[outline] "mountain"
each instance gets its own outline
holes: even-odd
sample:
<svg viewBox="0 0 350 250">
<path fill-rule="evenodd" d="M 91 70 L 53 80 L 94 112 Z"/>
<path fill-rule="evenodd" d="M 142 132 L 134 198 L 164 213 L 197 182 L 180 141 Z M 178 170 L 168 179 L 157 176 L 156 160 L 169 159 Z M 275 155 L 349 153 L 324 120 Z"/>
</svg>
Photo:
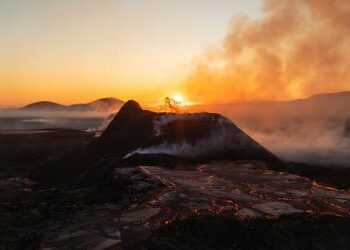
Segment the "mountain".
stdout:
<svg viewBox="0 0 350 250">
<path fill-rule="evenodd" d="M 24 106 L 18 110 L 25 111 L 34 111 L 38 112 L 43 111 L 58 112 L 56 111 L 77 112 L 107 112 L 109 113 L 114 112 L 120 108 L 123 104 L 123 101 L 115 98 L 110 97 L 106 98 L 99 99 L 89 103 L 81 104 L 75 104 L 68 106 L 62 105 L 57 103 L 46 101 L 37 102 Z"/>
<path fill-rule="evenodd" d="M 275 158 L 272 154 L 251 138 L 228 119 L 220 114 L 210 113 L 186 113 L 182 114 L 168 113 L 159 113 L 141 109 L 143 108 L 135 101 L 128 101 L 121 109 L 104 132 L 98 142 L 100 149 L 103 149 L 103 154 L 114 154 L 119 157 L 126 159 L 135 155 L 152 155 L 163 154 L 175 156 L 184 159 L 193 161 L 230 160 L 270 160 Z"/>
<path fill-rule="evenodd" d="M 111 98 L 105 98 L 99 99 L 89 103 L 83 104 L 75 104 L 67 107 L 71 111 L 88 111 L 107 112 L 114 112 L 122 106 L 124 102 L 118 99 L 110 97 Z"/>
<path fill-rule="evenodd" d="M 115 116 L 107 128 L 99 138 L 82 152 L 67 158 L 67 162 L 62 162 L 58 168 L 60 172 L 65 172 L 61 177 L 67 180 L 73 179 L 85 172 L 88 180 L 98 180 L 109 175 L 110 167 L 124 166 L 153 165 L 171 167 L 181 163 L 199 163 L 216 161 L 245 160 L 254 160 L 278 163 L 279 159 L 250 137 L 228 119 L 221 115 L 213 113 L 195 113 L 189 114 L 161 113 L 144 110 L 136 101 L 127 101 Z M 59 174 L 55 174 L 55 179 L 59 179 Z M 65 166 L 69 171 L 62 171 Z"/>
<path fill-rule="evenodd" d="M 346 115 L 350 115 L 350 110 L 346 107 L 349 107 L 350 103 L 350 91 L 343 91 L 345 92 L 329 93 L 318 94 L 308 98 L 291 101 L 280 102 L 284 108 L 293 109 L 296 113 L 315 115 L 315 114 L 323 116 L 326 115 L 340 115 L 344 116 Z"/>
<path fill-rule="evenodd" d="M 235 103 L 216 105 L 215 109 L 222 109 L 229 112 L 233 115 L 242 116 L 248 116 L 285 117 L 289 118 L 306 116 L 310 117 L 341 116 L 350 116 L 350 109 L 348 108 L 350 105 L 350 91 L 344 91 L 346 92 L 328 93 L 315 95 L 308 98 L 289 101 L 265 101 L 241 103 Z"/>
<path fill-rule="evenodd" d="M 211 105 L 199 105 L 191 109 L 195 112 L 200 112 L 204 110 L 211 112 L 219 113 L 224 115 L 235 121 L 239 126 L 245 129 L 262 130 L 266 130 L 273 131 L 279 125 L 283 131 L 289 129 L 286 123 L 297 126 L 312 122 L 318 125 L 322 124 L 326 126 L 344 126 L 345 121 L 350 118 L 350 91 L 346 92 L 328 93 L 315 95 L 308 98 L 289 101 L 263 101 L 236 103 L 231 103 Z M 312 130 L 315 131 L 314 127 Z"/>
<path fill-rule="evenodd" d="M 328 102 L 330 101 L 338 103 L 344 103 L 344 102 L 348 103 L 350 100 L 350 91 L 342 91 L 344 92 L 326 93 L 318 94 L 302 100 L 307 101 L 317 102 L 324 101 Z M 301 101 L 300 99 L 299 101 Z"/>
<path fill-rule="evenodd" d="M 68 108 L 65 106 L 57 103 L 46 101 L 39 101 L 41 102 L 37 102 L 29 104 L 21 108 L 20 109 L 20 110 L 27 111 L 64 111 Z"/>
</svg>

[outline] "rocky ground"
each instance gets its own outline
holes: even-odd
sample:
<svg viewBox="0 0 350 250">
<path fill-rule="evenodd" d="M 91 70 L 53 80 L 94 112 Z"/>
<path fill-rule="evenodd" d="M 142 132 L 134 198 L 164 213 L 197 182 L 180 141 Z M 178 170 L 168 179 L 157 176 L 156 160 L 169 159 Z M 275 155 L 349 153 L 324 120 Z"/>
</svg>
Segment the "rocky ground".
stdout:
<svg viewBox="0 0 350 250">
<path fill-rule="evenodd" d="M 350 201 L 349 182 L 342 173 L 332 169 L 316 171 L 317 167 L 308 168 L 301 165 L 283 163 L 229 122 L 221 123 L 221 117 L 204 114 L 205 124 L 202 116 L 186 117 L 166 116 L 165 127 L 154 127 L 154 117 L 165 115 L 144 111 L 134 103 L 130 110 L 125 109 L 99 140 L 92 134 L 76 130 L 46 130 L 0 131 L 0 249 L 163 249 L 350 249 Z M 139 145 L 153 149 L 154 142 L 172 141 L 175 145 L 195 139 L 193 130 L 200 144 L 193 143 L 191 148 L 198 151 L 198 145 L 203 146 L 207 130 L 217 126 L 226 133 L 232 133 L 226 148 L 218 148 L 208 161 L 200 161 L 201 156 L 182 158 L 177 155 L 170 155 L 166 152 L 145 154 Z M 148 124 L 149 131 L 140 130 L 141 124 Z M 244 159 L 240 159 L 241 152 L 245 152 Z M 81 164 L 76 169 L 75 163 Z"/>
<path fill-rule="evenodd" d="M 67 249 L 71 246 L 78 249 L 107 249 L 111 246 L 129 249 L 180 249 L 201 249 L 210 247 L 204 243 L 199 243 L 194 234 L 205 234 L 209 237 L 213 231 L 212 224 L 217 227 L 221 224 L 226 227 L 235 229 L 245 237 L 236 237 L 236 240 L 224 238 L 224 243 L 210 239 L 213 248 L 219 246 L 224 249 L 230 248 L 228 244 L 243 246 L 250 236 L 254 231 L 262 233 L 264 227 L 268 231 L 269 237 L 277 237 L 280 232 L 288 241 L 284 243 L 287 249 L 297 249 L 298 242 L 292 243 L 295 239 L 306 237 L 321 243 L 325 239 L 318 239 L 316 232 L 312 232 L 314 227 L 324 233 L 330 232 L 335 236 L 339 230 L 339 234 L 336 238 L 336 242 L 328 247 L 336 246 L 345 249 L 350 242 L 345 237 L 350 234 L 346 230 L 350 225 L 350 221 L 335 219 L 341 217 L 348 217 L 350 213 L 350 193 L 329 187 L 322 186 L 313 181 L 294 175 L 277 172 L 264 169 L 262 163 L 226 163 L 218 162 L 212 164 L 193 166 L 182 166 L 172 170 L 159 167 L 120 168 L 115 170 L 115 180 L 124 179 L 130 181 L 126 191 L 117 204 L 105 204 L 91 207 L 78 213 L 70 224 L 46 234 L 41 243 L 43 247 Z M 310 231 L 315 235 L 304 235 L 295 233 L 298 223 L 307 227 L 304 231 Z M 281 223 L 278 219 L 281 215 L 303 214 L 298 216 L 284 216 Z M 332 221 L 329 225 L 321 219 L 316 219 L 328 215 L 326 221 Z M 273 230 L 274 226 L 281 227 L 281 232 Z M 241 232 L 241 228 L 252 227 L 245 232 Z M 269 244 L 277 249 L 278 244 L 274 242 Z M 228 234 L 227 229 L 219 229 L 225 231 L 222 237 Z M 322 223 L 329 226 L 318 229 Z M 205 227 L 196 232 L 200 224 Z M 317 242 L 313 242 L 310 246 L 317 246 Z M 262 228 L 258 228 L 259 223 L 263 224 Z M 266 221 L 272 221 L 271 225 Z M 340 237 L 338 245 L 337 237 Z M 235 223 L 231 226 L 230 221 Z M 206 226 L 205 220 L 209 222 Z"/>
<path fill-rule="evenodd" d="M 19 176 L 23 176 L 33 178 L 41 174 L 43 170 L 47 169 L 47 165 L 50 165 L 58 159 L 80 150 L 93 141 L 94 139 L 93 135 L 82 131 L 70 129 L 32 129 L 30 130 L 0 130 L 0 177 L 1 179 Z"/>
<path fill-rule="evenodd" d="M 306 178 L 290 174 L 268 170 L 263 162 L 233 162 L 229 163 L 217 162 L 210 164 L 191 166 L 179 166 L 175 169 L 141 166 L 114 169 L 113 180 L 108 183 L 81 188 L 75 187 L 57 187 L 45 188 L 25 178 L 13 178 L 1 180 L 1 224 L 0 249 L 260 249 L 254 247 L 258 242 L 261 249 L 280 249 L 282 243 L 283 249 L 323 249 L 348 249 L 350 221 L 348 217 L 350 212 L 350 193 L 345 191 L 319 184 Z"/>
</svg>

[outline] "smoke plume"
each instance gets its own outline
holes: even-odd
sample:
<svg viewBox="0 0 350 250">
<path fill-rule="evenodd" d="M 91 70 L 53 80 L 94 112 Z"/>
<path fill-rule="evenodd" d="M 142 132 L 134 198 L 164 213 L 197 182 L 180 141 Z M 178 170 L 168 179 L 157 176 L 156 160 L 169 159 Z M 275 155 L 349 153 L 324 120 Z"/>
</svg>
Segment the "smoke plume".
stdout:
<svg viewBox="0 0 350 250">
<path fill-rule="evenodd" d="M 348 89 L 350 85 L 350 23 L 350 0 L 263 0 L 262 15 L 259 19 L 251 19 L 245 16 L 238 16 L 234 17 L 228 33 L 219 47 L 207 52 L 195 61 L 195 65 L 185 82 L 185 87 L 187 91 L 194 99 L 208 101 L 222 101 L 264 99 L 284 99 L 308 96 L 315 93 L 336 91 Z"/>
</svg>

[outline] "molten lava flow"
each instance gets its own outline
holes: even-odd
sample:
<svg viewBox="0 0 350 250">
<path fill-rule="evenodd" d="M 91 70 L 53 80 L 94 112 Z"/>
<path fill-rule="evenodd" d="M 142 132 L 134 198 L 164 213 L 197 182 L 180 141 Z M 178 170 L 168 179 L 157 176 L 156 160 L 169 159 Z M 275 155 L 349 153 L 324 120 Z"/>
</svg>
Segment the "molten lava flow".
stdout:
<svg viewBox="0 0 350 250">
<path fill-rule="evenodd" d="M 313 186 L 318 187 L 316 188 L 321 188 L 332 191 L 338 191 L 338 189 L 324 185 L 323 185 L 319 183 L 314 180 L 311 181 L 311 182 Z"/>
</svg>

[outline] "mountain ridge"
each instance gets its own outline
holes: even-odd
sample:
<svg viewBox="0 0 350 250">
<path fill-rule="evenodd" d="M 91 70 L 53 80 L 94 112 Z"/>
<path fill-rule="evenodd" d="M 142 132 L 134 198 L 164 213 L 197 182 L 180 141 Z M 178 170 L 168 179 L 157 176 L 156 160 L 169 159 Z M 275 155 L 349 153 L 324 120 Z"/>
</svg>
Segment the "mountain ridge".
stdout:
<svg viewBox="0 0 350 250">
<path fill-rule="evenodd" d="M 125 103 L 121 100 L 116 98 L 110 97 L 105 98 L 101 98 L 88 103 L 81 103 L 69 105 L 63 105 L 55 102 L 47 101 L 40 101 L 29 104 L 17 109 L 23 111 L 51 111 L 57 112 L 61 111 L 72 112 L 110 112 L 116 112 L 114 111 Z"/>
<path fill-rule="evenodd" d="M 283 116 L 289 119 L 294 117 L 307 116 L 318 116 L 322 117 L 338 115 L 346 117 L 350 117 L 350 110 L 347 108 L 350 104 L 350 91 L 341 91 L 343 92 L 325 93 L 317 94 L 306 98 L 291 100 L 275 101 L 271 100 L 246 102 L 227 103 L 212 105 L 207 105 L 205 104 L 194 107 L 196 111 L 205 109 L 214 112 L 222 113 L 232 118 L 237 119 L 254 116 L 274 118 Z"/>
</svg>

